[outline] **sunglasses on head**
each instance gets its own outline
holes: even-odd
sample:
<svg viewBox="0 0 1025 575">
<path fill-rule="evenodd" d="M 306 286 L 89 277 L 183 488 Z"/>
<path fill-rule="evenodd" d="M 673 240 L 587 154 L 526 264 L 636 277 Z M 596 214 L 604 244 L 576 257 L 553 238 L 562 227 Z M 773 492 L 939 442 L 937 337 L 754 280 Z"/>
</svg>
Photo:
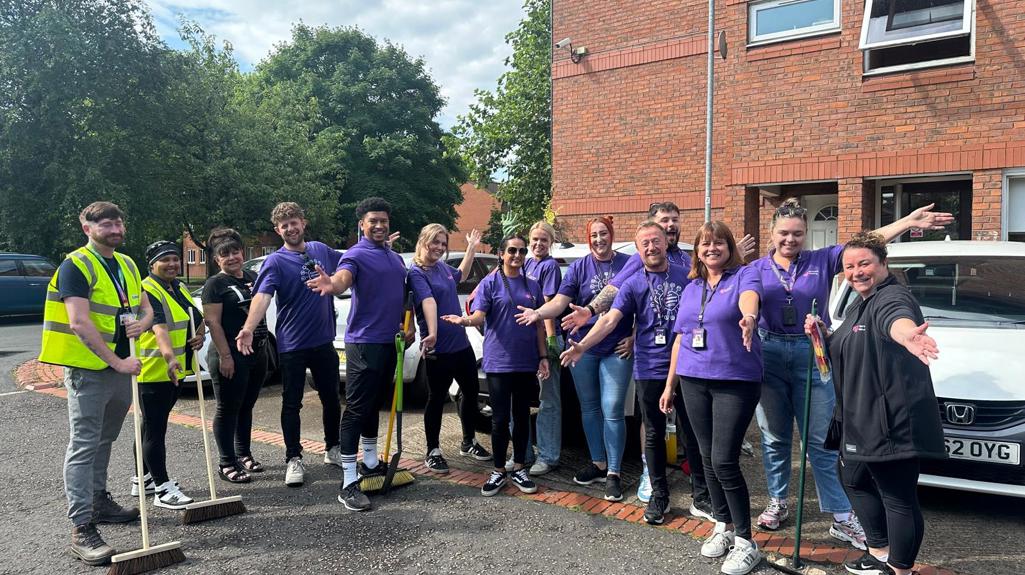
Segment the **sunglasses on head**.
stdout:
<svg viewBox="0 0 1025 575">
<path fill-rule="evenodd" d="M 528 249 L 526 247 L 522 247 L 518 248 L 513 246 L 506 247 L 506 253 L 509 255 L 517 255 L 524 256 L 528 253 Z"/>
<path fill-rule="evenodd" d="M 802 207 L 788 206 L 782 206 L 776 210 L 777 216 L 784 217 L 804 217 L 807 213 L 807 209 Z"/>
</svg>

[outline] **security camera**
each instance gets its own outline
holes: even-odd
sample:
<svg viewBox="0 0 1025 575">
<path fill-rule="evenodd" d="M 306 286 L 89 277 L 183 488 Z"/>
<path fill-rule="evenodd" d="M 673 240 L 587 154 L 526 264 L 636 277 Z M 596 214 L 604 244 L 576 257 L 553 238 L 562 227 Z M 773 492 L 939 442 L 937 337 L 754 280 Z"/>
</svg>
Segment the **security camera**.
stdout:
<svg viewBox="0 0 1025 575">
<path fill-rule="evenodd" d="M 561 49 L 566 48 L 571 45 L 572 40 L 569 36 L 560 41 L 555 44 L 555 48 Z"/>
</svg>

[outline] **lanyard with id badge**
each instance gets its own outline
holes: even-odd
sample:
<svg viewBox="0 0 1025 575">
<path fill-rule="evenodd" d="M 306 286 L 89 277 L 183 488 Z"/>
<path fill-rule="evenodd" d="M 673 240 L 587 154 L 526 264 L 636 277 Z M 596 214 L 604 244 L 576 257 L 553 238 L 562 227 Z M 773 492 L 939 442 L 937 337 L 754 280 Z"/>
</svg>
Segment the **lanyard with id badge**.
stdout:
<svg viewBox="0 0 1025 575">
<path fill-rule="evenodd" d="M 127 292 L 127 285 L 119 264 L 116 272 L 110 268 L 105 258 L 94 250 L 90 245 L 89 249 L 98 259 L 107 271 L 114 285 L 118 295 L 120 303 L 120 308 L 118 314 L 118 325 L 124 326 L 127 322 L 137 320 L 136 314 L 132 311 Z"/>
<path fill-rule="evenodd" d="M 770 258 L 770 264 L 773 271 L 783 288 L 786 295 L 786 299 L 782 309 L 782 325 L 789 327 L 798 325 L 798 316 L 796 306 L 792 304 L 794 299 L 792 294 L 797 278 L 797 269 L 800 259 L 800 253 L 796 260 L 792 262 L 785 279 L 778 268 L 778 264 Z"/>
<path fill-rule="evenodd" d="M 668 341 L 667 334 L 666 321 L 668 314 L 667 306 L 668 302 L 668 270 L 662 284 L 661 296 L 658 296 L 655 287 L 647 270 L 644 271 L 648 285 L 650 304 L 655 317 L 656 322 L 654 326 L 654 345 L 659 346 L 666 346 Z"/>
<path fill-rule="evenodd" d="M 692 330 L 692 349 L 706 349 L 706 331 L 703 325 L 704 314 L 706 307 L 711 301 L 717 289 L 718 283 L 710 289 L 706 281 L 702 281 L 702 290 L 701 307 L 697 318 L 698 322 L 698 326 Z"/>
</svg>

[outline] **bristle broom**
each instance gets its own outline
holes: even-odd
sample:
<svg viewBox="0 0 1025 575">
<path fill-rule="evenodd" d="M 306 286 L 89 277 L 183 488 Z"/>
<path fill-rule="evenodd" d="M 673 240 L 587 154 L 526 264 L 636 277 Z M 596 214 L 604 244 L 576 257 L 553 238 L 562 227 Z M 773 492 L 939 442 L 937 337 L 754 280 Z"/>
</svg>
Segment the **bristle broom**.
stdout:
<svg viewBox="0 0 1025 575">
<path fill-rule="evenodd" d="M 367 477 L 360 479 L 360 489 L 365 493 L 370 493 L 382 491 L 383 489 L 386 477 L 382 474 L 377 476 Z M 415 482 L 415 477 L 411 472 L 401 469 L 395 472 L 390 488 L 407 485 Z"/>
<path fill-rule="evenodd" d="M 178 541 L 115 555 L 112 560 L 108 575 L 133 575 L 152 571 L 185 561 L 185 556 Z"/>
<path fill-rule="evenodd" d="M 204 521 L 226 517 L 233 515 L 245 513 L 246 507 L 239 496 L 233 496 L 193 503 L 186 506 L 185 510 L 182 517 L 182 524 L 185 525 L 197 523 Z"/>
</svg>

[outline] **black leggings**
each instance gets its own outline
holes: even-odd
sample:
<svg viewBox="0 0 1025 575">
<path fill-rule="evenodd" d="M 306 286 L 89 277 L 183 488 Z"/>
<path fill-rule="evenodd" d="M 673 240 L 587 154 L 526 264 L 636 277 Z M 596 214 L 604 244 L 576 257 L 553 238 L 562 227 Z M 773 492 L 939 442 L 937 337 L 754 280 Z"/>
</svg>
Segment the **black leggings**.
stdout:
<svg viewBox="0 0 1025 575">
<path fill-rule="evenodd" d="M 924 536 L 924 522 L 917 495 L 920 459 L 916 458 L 882 462 L 868 462 L 846 461 L 841 458 L 839 462 L 840 476 L 853 508 L 864 528 L 868 545 L 874 548 L 884 548 L 889 546 L 889 565 L 907 570 L 913 567 Z"/>
<path fill-rule="evenodd" d="M 251 456 L 252 412 L 267 374 L 267 345 L 254 346 L 254 353 L 248 356 L 243 356 L 233 348 L 230 352 L 234 361 L 235 371 L 231 378 L 225 378 L 219 373 L 220 359 L 215 347 L 211 346 L 208 353 L 208 363 L 213 385 L 213 389 L 217 404 L 213 422 L 213 432 L 220 454 L 219 465 L 225 467 L 234 465 L 239 457 Z"/>
<path fill-rule="evenodd" d="M 453 353 L 440 353 L 426 360 L 426 370 L 428 385 L 428 398 L 424 414 L 424 424 L 426 439 L 427 452 L 439 447 L 439 440 L 443 409 L 448 396 L 449 385 L 455 379 L 461 391 L 462 396 L 458 408 L 462 429 L 462 439 L 464 444 L 470 443 L 475 437 L 475 423 L 478 413 L 479 384 L 475 356 L 471 346 Z"/>
<path fill-rule="evenodd" d="M 489 397 L 493 413 L 491 438 L 494 463 L 496 469 L 504 468 L 509 440 L 509 431 L 510 411 L 513 423 L 513 461 L 521 465 L 525 464 L 529 438 L 531 397 L 538 397 L 539 389 L 536 373 L 531 372 L 509 372 L 505 373 L 487 373 Z"/>
<path fill-rule="evenodd" d="M 155 485 L 159 486 L 168 481 L 168 473 L 166 467 L 166 453 L 165 440 L 169 415 L 178 398 L 178 387 L 169 381 L 140 383 L 139 388 L 141 413 L 143 422 L 142 431 L 142 439 L 144 472 L 151 474 Z"/>
<path fill-rule="evenodd" d="M 761 391 L 761 381 L 729 381 L 682 377 L 682 388 L 686 410 L 698 441 L 713 509 L 713 514 L 717 521 L 734 524 L 736 535 L 751 541 L 751 516 L 749 491 L 739 463 L 742 442 L 759 400 Z"/>
</svg>

